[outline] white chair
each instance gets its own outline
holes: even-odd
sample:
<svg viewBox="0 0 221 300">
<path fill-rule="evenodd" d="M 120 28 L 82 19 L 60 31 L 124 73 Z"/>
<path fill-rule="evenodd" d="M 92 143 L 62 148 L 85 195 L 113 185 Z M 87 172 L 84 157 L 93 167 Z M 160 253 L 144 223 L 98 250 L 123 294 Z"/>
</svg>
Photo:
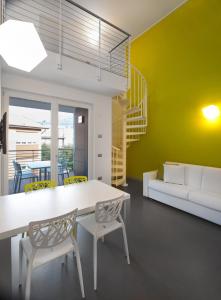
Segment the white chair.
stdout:
<svg viewBox="0 0 221 300">
<path fill-rule="evenodd" d="M 21 287 L 22 281 L 22 266 L 23 254 L 25 254 L 27 259 L 27 275 L 26 279 L 25 300 L 30 300 L 31 280 L 31 274 L 33 269 L 61 256 L 66 256 L 70 252 L 74 252 L 76 256 L 78 272 L 82 296 L 83 298 L 85 297 L 81 264 L 79 252 L 78 245 L 72 233 L 76 225 L 77 209 L 76 210 L 61 216 L 52 219 L 33 222 L 29 222 L 29 228 L 28 233 L 29 237 L 20 240 L 19 249 L 19 284 Z"/>
<path fill-rule="evenodd" d="M 81 218 L 78 222 L 83 228 L 93 235 L 93 257 L 94 279 L 94 290 L 98 289 L 97 288 L 97 243 L 98 239 L 102 239 L 107 234 L 121 228 L 123 232 L 124 246 L 128 264 L 130 264 L 130 260 L 129 255 L 127 239 L 125 226 L 122 218 L 120 214 L 123 202 L 121 197 L 116 199 L 110 200 L 96 203 L 95 213 Z"/>
</svg>

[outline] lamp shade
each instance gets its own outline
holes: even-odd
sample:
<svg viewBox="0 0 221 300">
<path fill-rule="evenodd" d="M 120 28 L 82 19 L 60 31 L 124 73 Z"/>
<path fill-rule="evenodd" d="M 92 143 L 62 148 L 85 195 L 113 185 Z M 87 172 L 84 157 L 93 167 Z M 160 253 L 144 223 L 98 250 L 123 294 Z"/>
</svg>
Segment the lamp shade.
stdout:
<svg viewBox="0 0 221 300">
<path fill-rule="evenodd" d="M 47 57 L 47 54 L 38 34 L 33 23 L 26 22 L 14 20 L 9 20 L 4 23 L 0 25 L 0 54 L 9 66 L 28 72 L 32 71 L 39 63 Z"/>
</svg>

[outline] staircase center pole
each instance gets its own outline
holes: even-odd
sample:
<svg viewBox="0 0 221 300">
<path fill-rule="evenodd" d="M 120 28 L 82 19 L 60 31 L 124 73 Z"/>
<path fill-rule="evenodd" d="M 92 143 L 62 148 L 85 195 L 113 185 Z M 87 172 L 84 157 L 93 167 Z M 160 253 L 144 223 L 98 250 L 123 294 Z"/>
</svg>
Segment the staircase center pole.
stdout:
<svg viewBox="0 0 221 300">
<path fill-rule="evenodd" d="M 61 27 L 63 27 L 62 20 L 62 0 L 60 0 L 59 13 L 59 55 L 58 70 L 62 70 L 62 47 L 63 39 L 62 32 L 63 28 Z"/>
<path fill-rule="evenodd" d="M 124 105 L 123 108 L 123 138 L 122 153 L 123 151 L 123 182 L 122 186 L 127 187 L 125 186 L 129 186 L 128 185 L 126 181 L 126 166 L 127 152 L 126 131 L 126 115 L 125 113 L 127 109 L 127 105 Z"/>
</svg>

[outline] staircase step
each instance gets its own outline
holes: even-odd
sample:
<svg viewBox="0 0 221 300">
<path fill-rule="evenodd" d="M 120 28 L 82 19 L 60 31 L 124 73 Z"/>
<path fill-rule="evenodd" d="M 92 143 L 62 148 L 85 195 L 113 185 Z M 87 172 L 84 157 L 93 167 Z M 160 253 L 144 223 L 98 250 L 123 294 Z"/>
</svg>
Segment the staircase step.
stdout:
<svg viewBox="0 0 221 300">
<path fill-rule="evenodd" d="M 117 157 L 119 158 L 116 158 L 112 159 L 112 163 L 113 161 L 118 162 L 123 162 L 123 158 Z"/>
<path fill-rule="evenodd" d="M 127 118 L 126 120 L 127 122 L 140 121 L 145 121 L 146 118 L 142 116 L 138 116 L 140 117 L 135 117 Z"/>
<path fill-rule="evenodd" d="M 112 172 L 112 177 L 119 177 L 124 175 L 124 172 L 122 171 L 120 172 Z"/>
<path fill-rule="evenodd" d="M 112 185 L 118 186 L 124 183 L 124 179 L 122 178 L 123 179 L 118 179 L 112 180 Z"/>
<path fill-rule="evenodd" d="M 112 169 L 123 169 L 123 164 L 112 164 Z"/>
<path fill-rule="evenodd" d="M 128 115 L 136 113 L 141 112 L 141 109 L 138 107 L 134 107 L 130 109 L 125 112 L 125 115 Z"/>
<path fill-rule="evenodd" d="M 126 132 L 126 135 L 128 136 L 139 135 L 143 135 L 147 133 L 145 132 Z"/>
<path fill-rule="evenodd" d="M 126 139 L 126 142 L 129 143 L 139 141 L 139 139 Z"/>
<path fill-rule="evenodd" d="M 128 125 L 127 124 L 126 129 L 130 129 L 143 128 L 147 127 L 147 125 L 145 124 L 141 124 L 143 125 Z"/>
</svg>

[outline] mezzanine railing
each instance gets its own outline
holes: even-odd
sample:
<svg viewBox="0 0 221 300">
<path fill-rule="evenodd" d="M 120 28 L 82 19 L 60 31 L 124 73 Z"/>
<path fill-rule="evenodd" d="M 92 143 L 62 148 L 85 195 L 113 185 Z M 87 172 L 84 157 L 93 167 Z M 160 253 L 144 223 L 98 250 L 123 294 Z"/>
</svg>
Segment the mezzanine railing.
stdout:
<svg viewBox="0 0 221 300">
<path fill-rule="evenodd" d="M 4 4 L 4 20 L 13 19 L 30 22 L 34 23 L 38 31 L 44 45 L 48 50 L 59 54 L 60 59 L 58 67 L 62 69 L 62 55 L 69 57 L 94 66 L 98 67 L 99 70 L 106 70 L 124 77 L 128 77 L 129 41 L 130 35 L 124 31 L 96 15 L 71 0 L 1 0 Z"/>
</svg>

